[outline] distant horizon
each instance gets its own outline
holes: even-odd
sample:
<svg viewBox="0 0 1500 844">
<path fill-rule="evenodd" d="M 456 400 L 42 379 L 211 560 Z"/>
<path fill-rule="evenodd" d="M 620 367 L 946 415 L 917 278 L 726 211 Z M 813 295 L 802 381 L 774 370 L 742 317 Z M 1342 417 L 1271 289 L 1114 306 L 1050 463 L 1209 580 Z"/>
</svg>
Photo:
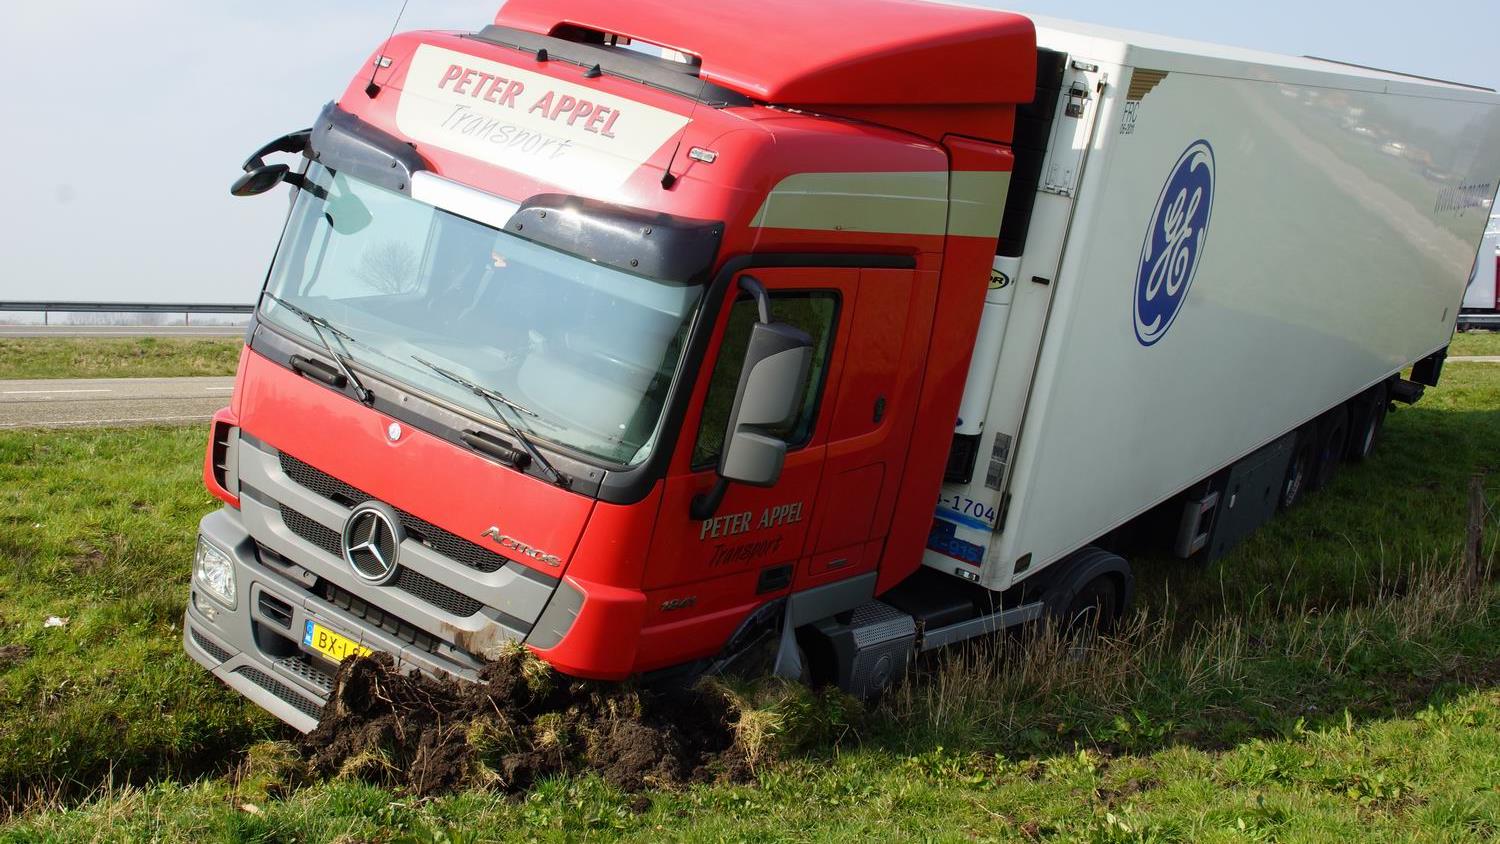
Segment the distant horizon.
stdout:
<svg viewBox="0 0 1500 844">
<path fill-rule="evenodd" d="M 333 0 L 314 6 L 279 0 L 248 6 L 167 0 L 143 0 L 130 6 L 57 0 L 9 9 L 10 24 L 0 38 L 0 69 L 14 82 L 6 106 L 8 131 L 0 134 L 0 151 L 11 164 L 6 203 L 0 206 L 0 299 L 25 300 L 250 303 L 261 287 L 286 211 L 286 192 L 235 200 L 227 191 L 245 157 L 263 142 L 309 124 L 323 104 L 340 96 L 390 29 L 402 0 L 377 3 Z M 1352 0 L 1315 4 L 1273 0 L 1255 4 L 1141 3 L 1045 0 L 1019 12 L 1293 55 L 1311 56 L 1469 85 L 1499 88 L 1500 3 L 1489 0 L 1439 0 L 1401 18 Z M 411 0 L 399 29 L 477 29 L 493 19 L 498 0 Z"/>
</svg>

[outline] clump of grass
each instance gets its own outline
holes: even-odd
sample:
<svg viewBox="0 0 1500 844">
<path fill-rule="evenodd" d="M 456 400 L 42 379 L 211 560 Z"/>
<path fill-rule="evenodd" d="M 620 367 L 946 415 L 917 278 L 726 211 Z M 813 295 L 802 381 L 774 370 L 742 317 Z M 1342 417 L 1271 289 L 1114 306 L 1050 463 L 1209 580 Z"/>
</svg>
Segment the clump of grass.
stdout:
<svg viewBox="0 0 1500 844">
<path fill-rule="evenodd" d="M 268 797 L 282 797 L 307 780 L 307 764 L 293 743 L 282 740 L 265 740 L 251 745 L 231 778 L 235 793 L 247 799 L 260 799 Z"/>
<path fill-rule="evenodd" d="M 858 702 L 832 687 L 814 690 L 803 684 L 774 677 L 761 677 L 748 682 L 729 679 L 710 679 L 703 682 L 705 689 L 726 699 L 734 716 L 733 727 L 736 745 L 752 772 L 775 760 L 785 759 L 819 746 L 834 745 L 857 730 L 863 717 L 863 708 Z"/>
</svg>

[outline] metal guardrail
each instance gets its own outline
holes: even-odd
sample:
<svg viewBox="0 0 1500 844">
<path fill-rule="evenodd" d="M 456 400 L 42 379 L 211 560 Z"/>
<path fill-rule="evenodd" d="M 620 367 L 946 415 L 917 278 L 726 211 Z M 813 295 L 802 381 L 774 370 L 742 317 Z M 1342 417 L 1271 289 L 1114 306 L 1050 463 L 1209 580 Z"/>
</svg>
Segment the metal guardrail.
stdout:
<svg viewBox="0 0 1500 844">
<path fill-rule="evenodd" d="M 0 311 L 42 313 L 44 326 L 50 324 L 50 313 L 152 313 L 183 314 L 185 324 L 190 324 L 190 314 L 252 314 L 256 307 L 252 304 L 162 303 L 122 302 L 0 301 Z"/>
<path fill-rule="evenodd" d="M 105 302 L 9 301 L 0 301 L 0 311 L 57 312 L 108 312 L 133 313 L 253 313 L 255 306 L 251 304 L 198 304 Z"/>
</svg>

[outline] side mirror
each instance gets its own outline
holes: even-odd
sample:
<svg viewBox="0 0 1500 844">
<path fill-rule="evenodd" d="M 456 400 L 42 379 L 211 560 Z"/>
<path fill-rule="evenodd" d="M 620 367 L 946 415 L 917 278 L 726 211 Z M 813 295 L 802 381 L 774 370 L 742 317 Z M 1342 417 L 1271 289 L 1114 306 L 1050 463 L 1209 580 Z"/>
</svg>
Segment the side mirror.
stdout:
<svg viewBox="0 0 1500 844">
<path fill-rule="evenodd" d="M 265 156 L 276 153 L 299 154 L 304 152 L 308 147 L 312 130 L 309 128 L 285 135 L 264 145 L 249 157 L 241 167 L 247 173 L 262 169 L 266 166 L 263 160 Z"/>
<path fill-rule="evenodd" d="M 252 196 L 265 193 L 284 181 L 300 187 L 301 177 L 284 164 L 268 165 L 264 162 L 264 156 L 276 153 L 299 154 L 306 150 L 310 140 L 311 128 L 285 135 L 262 146 L 246 160 L 242 166 L 244 174 L 235 181 L 231 188 L 231 194 L 238 197 Z"/>
<path fill-rule="evenodd" d="M 231 194 L 237 197 L 244 197 L 262 194 L 272 189 L 292 175 L 290 167 L 284 164 L 263 166 L 245 173 L 238 178 L 231 187 Z"/>
<path fill-rule="evenodd" d="M 773 486 L 779 478 L 787 448 L 786 442 L 769 433 L 769 429 L 788 423 L 799 408 L 812 358 L 812 340 L 806 333 L 786 323 L 762 322 L 753 326 L 735 400 L 728 425 L 718 471 L 726 479 L 756 486 Z"/>
<path fill-rule="evenodd" d="M 712 491 L 693 499 L 694 519 L 709 518 L 716 512 L 731 481 L 769 488 L 779 480 L 788 444 L 770 430 L 791 421 L 800 408 L 813 356 L 813 341 L 807 333 L 791 325 L 771 320 L 768 294 L 755 278 L 743 277 L 739 285 L 757 299 L 760 320 L 753 326 L 727 426 L 718 468 L 719 481 Z"/>
</svg>

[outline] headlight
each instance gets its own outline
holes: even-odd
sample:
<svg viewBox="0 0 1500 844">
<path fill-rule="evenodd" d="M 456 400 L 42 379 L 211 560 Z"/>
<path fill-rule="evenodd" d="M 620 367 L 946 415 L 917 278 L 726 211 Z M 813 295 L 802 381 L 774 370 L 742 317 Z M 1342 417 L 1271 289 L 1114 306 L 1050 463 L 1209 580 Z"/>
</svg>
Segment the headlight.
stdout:
<svg viewBox="0 0 1500 844">
<path fill-rule="evenodd" d="M 232 561 L 227 553 L 209 542 L 200 535 L 197 541 L 194 579 L 206 592 L 233 609 L 236 601 L 236 586 Z"/>
</svg>

